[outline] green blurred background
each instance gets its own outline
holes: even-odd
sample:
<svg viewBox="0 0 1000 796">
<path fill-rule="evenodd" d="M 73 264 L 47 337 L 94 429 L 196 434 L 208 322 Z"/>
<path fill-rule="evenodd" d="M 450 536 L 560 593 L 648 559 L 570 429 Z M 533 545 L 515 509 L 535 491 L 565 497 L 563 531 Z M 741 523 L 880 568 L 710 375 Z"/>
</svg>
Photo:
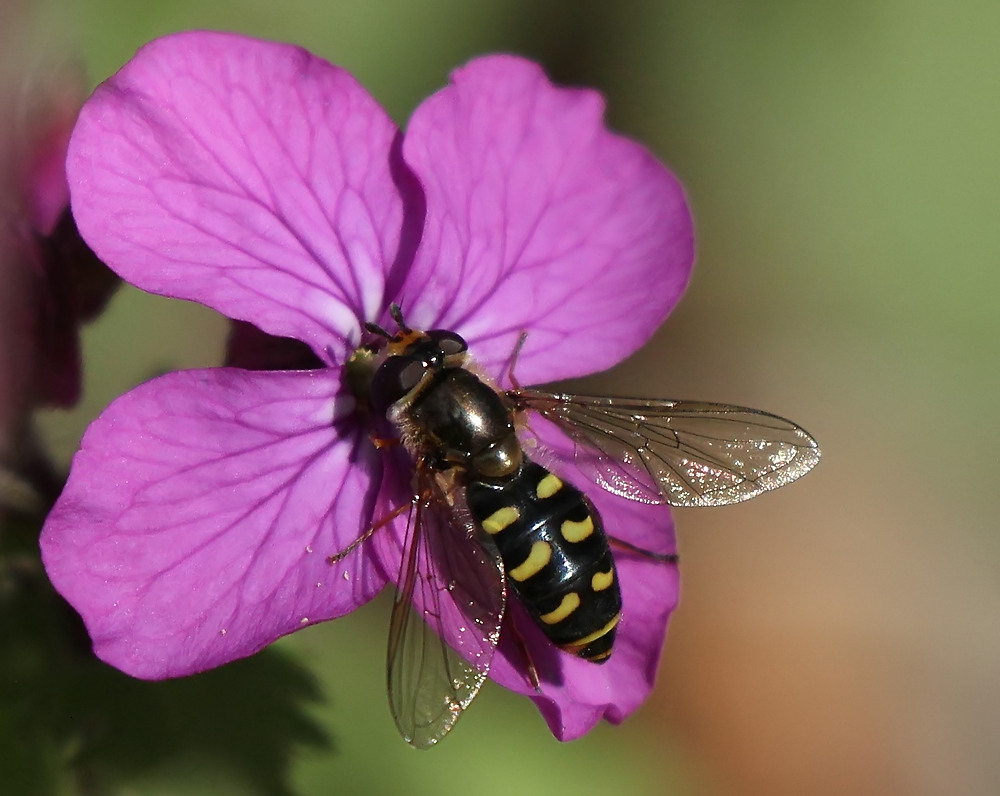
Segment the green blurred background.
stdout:
<svg viewBox="0 0 1000 796">
<path fill-rule="evenodd" d="M 738 507 L 676 512 L 685 591 L 668 636 L 658 687 L 650 702 L 621 728 L 602 726 L 581 742 L 558 745 L 528 702 L 489 688 L 440 748 L 417 754 L 398 739 L 385 704 L 383 654 L 388 605 L 379 601 L 349 618 L 306 630 L 276 644 L 277 655 L 307 667 L 319 689 L 307 712 L 331 738 L 328 746 L 303 744 L 288 749 L 288 790 L 296 794 L 553 793 L 698 794 L 988 794 L 1000 792 L 1000 554 L 996 404 L 1000 238 L 1000 5 L 972 0 L 848 0 L 835 4 L 763 0 L 568 2 L 537 0 L 282 0 L 159 0 L 48 0 L 34 4 L 39 38 L 56 55 L 81 54 L 91 85 L 112 73 L 144 41 L 169 31 L 207 26 L 295 42 L 351 70 L 402 125 L 415 105 L 444 82 L 449 70 L 482 51 L 509 50 L 538 59 L 558 81 L 596 86 L 608 96 L 610 123 L 653 149 L 685 182 L 698 223 L 699 263 L 685 300 L 652 342 L 629 362 L 586 383 L 605 392 L 707 399 L 755 406 L 792 417 L 819 437 L 825 457 L 817 471 L 793 487 Z M 66 460 L 87 421 L 117 394 L 160 370 L 218 363 L 225 324 L 203 309 L 124 290 L 85 337 L 86 397 L 78 410 L 44 418 L 52 450 Z M 129 784 L 132 793 L 272 793 L 233 767 L 186 756 L 143 769 Z M 248 687 L 247 705 L 268 704 Z"/>
</svg>

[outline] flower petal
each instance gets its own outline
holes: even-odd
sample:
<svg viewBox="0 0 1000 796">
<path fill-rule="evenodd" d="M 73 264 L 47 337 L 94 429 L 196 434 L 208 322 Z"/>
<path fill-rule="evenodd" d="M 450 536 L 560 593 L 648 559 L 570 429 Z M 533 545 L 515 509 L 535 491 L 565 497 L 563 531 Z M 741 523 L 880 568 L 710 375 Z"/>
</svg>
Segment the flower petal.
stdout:
<svg viewBox="0 0 1000 796">
<path fill-rule="evenodd" d="M 74 460 L 66 488 L 46 522 L 41 541 L 44 564 L 54 585 L 82 615 L 100 658 L 132 675 L 152 679 L 189 674 L 253 653 L 280 636 L 305 625 L 343 615 L 365 602 L 385 584 L 381 572 L 361 550 L 332 566 L 325 559 L 349 545 L 370 523 L 381 469 L 367 436 L 353 425 L 352 401 L 338 397 L 339 383 L 333 372 L 255 373 L 233 369 L 177 372 L 158 378 L 117 399 L 90 427 Z"/>
<path fill-rule="evenodd" d="M 458 330 L 470 343 L 471 352 L 493 377 L 501 377 L 521 332 L 528 334 L 517 364 L 517 379 L 526 384 L 586 374 L 611 366 L 638 348 L 664 319 L 687 283 L 693 257 L 692 225 L 681 187 L 673 176 L 640 145 L 607 131 L 602 122 L 603 102 L 595 91 L 555 88 L 537 65 L 509 55 L 476 59 L 452 75 L 451 84 L 421 104 L 413 116 L 404 140 L 403 156 L 424 187 L 427 205 L 425 227 L 416 262 L 398 296 L 409 322 L 419 328 L 440 327 Z"/>
<path fill-rule="evenodd" d="M 296 47 L 219 33 L 195 32 L 164 37 L 145 46 L 86 102 L 71 141 L 67 165 L 74 211 L 82 234 L 98 255 L 128 281 L 147 291 L 202 302 L 235 319 L 251 321 L 266 332 L 307 342 L 325 360 L 332 342 L 343 355 L 348 341 L 356 342 L 361 322 L 380 313 L 386 274 L 396 255 L 402 228 L 403 202 L 391 172 L 390 153 L 397 130 L 383 111 L 348 73 Z"/>
</svg>

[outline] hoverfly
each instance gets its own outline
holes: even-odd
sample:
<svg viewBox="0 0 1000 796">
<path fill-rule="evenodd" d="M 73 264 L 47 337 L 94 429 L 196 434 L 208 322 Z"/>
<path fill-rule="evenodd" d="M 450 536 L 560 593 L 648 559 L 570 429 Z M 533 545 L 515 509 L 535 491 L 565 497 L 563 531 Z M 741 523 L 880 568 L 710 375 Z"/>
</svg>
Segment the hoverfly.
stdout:
<svg viewBox="0 0 1000 796">
<path fill-rule="evenodd" d="M 599 664 L 611 657 L 622 602 L 608 535 L 594 506 L 577 486 L 565 483 L 525 453 L 517 433 L 533 412 L 564 431 L 595 484 L 625 499 L 676 506 L 714 506 L 739 502 L 796 480 L 816 464 L 821 454 L 815 440 L 795 423 L 764 412 L 724 404 L 554 394 L 521 387 L 502 391 L 476 373 L 463 338 L 450 330 L 418 331 L 407 326 L 397 304 L 389 311 L 398 328 L 395 334 L 371 323 L 365 326 L 377 341 L 357 349 L 346 364 L 346 379 L 362 407 L 388 422 L 413 462 L 413 501 L 377 523 L 331 561 L 342 558 L 393 517 L 409 507 L 408 527 L 390 625 L 387 665 L 390 706 L 401 735 L 415 747 L 431 747 L 447 733 L 478 692 L 488 673 L 508 598 L 518 599 L 548 639 L 560 650 Z M 634 552 L 666 560 L 674 558 L 632 548 Z"/>
</svg>

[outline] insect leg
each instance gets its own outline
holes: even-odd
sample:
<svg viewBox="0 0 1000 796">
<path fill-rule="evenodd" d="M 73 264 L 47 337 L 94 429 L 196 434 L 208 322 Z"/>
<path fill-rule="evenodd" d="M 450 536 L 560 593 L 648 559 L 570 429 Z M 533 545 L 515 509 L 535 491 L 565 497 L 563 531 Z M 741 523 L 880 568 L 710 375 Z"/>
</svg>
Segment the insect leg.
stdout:
<svg viewBox="0 0 1000 796">
<path fill-rule="evenodd" d="M 508 627 L 511 637 L 516 645 L 522 656 L 529 681 L 536 692 L 541 693 L 539 676 L 527 646 L 526 642 L 514 623 L 510 622 Z"/>
<path fill-rule="evenodd" d="M 342 560 L 359 546 L 370 538 L 376 531 L 385 526 L 405 511 L 410 510 L 419 500 L 419 496 L 414 496 L 411 502 L 403 504 L 399 506 L 373 524 L 360 535 L 345 548 L 337 553 L 327 557 L 327 562 L 332 565 Z"/>
<path fill-rule="evenodd" d="M 625 552 L 660 563 L 677 563 L 680 557 L 675 553 L 668 554 L 656 552 L 644 549 L 620 539 L 609 535 L 608 540 L 611 547 L 616 548 Z"/>
<path fill-rule="evenodd" d="M 517 342 L 508 361 L 507 374 L 508 378 L 513 389 L 519 390 L 522 388 L 514 373 L 515 367 L 521 351 L 526 341 L 528 331 L 522 330 L 519 334 Z"/>
<path fill-rule="evenodd" d="M 369 432 L 369 439 L 373 446 L 378 450 L 382 450 L 384 449 L 400 443 L 399 438 L 376 436 L 374 432 Z"/>
</svg>

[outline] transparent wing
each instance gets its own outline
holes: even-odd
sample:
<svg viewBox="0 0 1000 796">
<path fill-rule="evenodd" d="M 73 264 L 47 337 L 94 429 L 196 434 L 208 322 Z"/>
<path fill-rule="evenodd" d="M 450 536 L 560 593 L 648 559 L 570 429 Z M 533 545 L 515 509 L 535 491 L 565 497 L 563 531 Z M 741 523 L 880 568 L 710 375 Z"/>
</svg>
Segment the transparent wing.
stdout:
<svg viewBox="0 0 1000 796">
<path fill-rule="evenodd" d="M 388 692 L 392 714 L 404 739 L 415 747 L 426 748 L 436 743 L 449 731 L 478 692 L 486 677 L 498 639 L 505 606 L 504 572 L 498 555 L 485 549 L 477 540 L 474 526 L 449 504 L 434 476 L 418 468 L 419 494 L 411 508 L 401 570 L 390 622 L 387 661 Z"/>
<path fill-rule="evenodd" d="M 535 411 L 561 428 L 577 446 L 575 457 L 594 473 L 594 480 L 604 489 L 632 500 L 667 503 L 676 506 L 717 506 L 740 502 L 798 479 L 819 462 L 820 450 L 815 440 L 797 424 L 772 414 L 737 406 L 700 402 L 552 394 L 520 388 L 506 393 L 517 409 Z"/>
</svg>

